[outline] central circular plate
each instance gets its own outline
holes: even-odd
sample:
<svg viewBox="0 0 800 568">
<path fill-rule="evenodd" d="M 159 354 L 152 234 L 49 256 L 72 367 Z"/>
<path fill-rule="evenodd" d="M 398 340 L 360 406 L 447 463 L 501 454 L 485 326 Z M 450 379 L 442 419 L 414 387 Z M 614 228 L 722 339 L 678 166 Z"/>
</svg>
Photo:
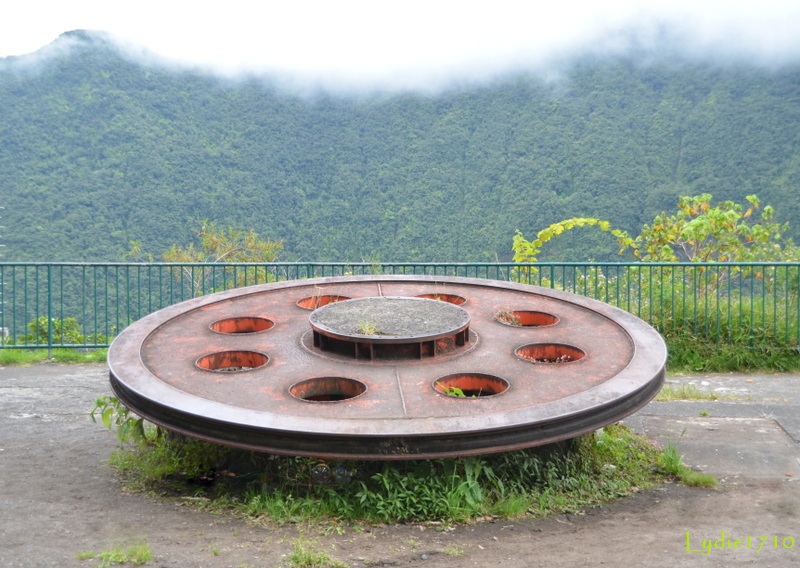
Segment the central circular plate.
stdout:
<svg viewBox="0 0 800 568">
<path fill-rule="evenodd" d="M 423 341 L 454 334 L 465 329 L 469 325 L 470 317 L 467 311 L 453 304 L 437 300 L 409 297 L 379 297 L 353 299 L 329 304 L 314 311 L 309 318 L 312 328 L 329 336 L 342 339 L 351 338 L 365 339 L 374 342 L 393 342 L 405 340 Z"/>
<path fill-rule="evenodd" d="M 147 420 L 185 435 L 256 451 L 334 459 L 414 459 L 482 454 L 536 446 L 571 438 L 619 420 L 650 402 L 664 382 L 667 347 L 656 331 L 640 319 L 608 304 L 566 292 L 510 282 L 439 276 L 378 275 L 285 281 L 235 289 L 188 300 L 146 316 L 119 333 L 108 352 L 111 388 L 123 404 Z M 372 323 L 374 335 L 357 326 Z"/>
</svg>

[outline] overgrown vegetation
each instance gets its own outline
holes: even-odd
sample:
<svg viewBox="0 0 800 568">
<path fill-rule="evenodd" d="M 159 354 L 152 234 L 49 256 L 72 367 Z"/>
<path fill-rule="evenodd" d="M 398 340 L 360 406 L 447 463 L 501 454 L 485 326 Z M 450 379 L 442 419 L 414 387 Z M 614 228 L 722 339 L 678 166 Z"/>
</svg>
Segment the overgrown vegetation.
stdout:
<svg viewBox="0 0 800 568">
<path fill-rule="evenodd" d="M 774 208 L 768 205 L 763 208 L 757 195 L 746 195 L 747 207 L 732 201 L 722 201 L 712 205 L 712 194 L 678 197 L 677 212 L 671 215 L 661 211 L 650 224 L 645 224 L 638 236 L 632 237 L 626 231 L 612 227 L 610 222 L 592 218 L 571 218 L 555 223 L 539 231 L 533 241 L 526 240 L 521 231 L 517 231 L 512 242 L 515 263 L 537 263 L 543 246 L 558 236 L 579 227 L 595 227 L 614 236 L 620 246 L 618 255 L 630 251 L 639 260 L 646 262 L 731 262 L 739 263 L 755 261 L 768 262 L 800 260 L 800 251 L 786 235 L 790 228 L 788 223 L 776 223 Z"/>
<path fill-rule="evenodd" d="M 573 512 L 653 486 L 673 477 L 687 480 L 690 470 L 680 466 L 682 460 L 657 448 L 619 423 L 557 446 L 478 457 L 400 462 L 323 462 L 307 458 L 250 453 L 169 434 L 160 429 L 147 426 L 110 399 L 100 399 L 95 409 L 107 426 L 116 427 L 121 444 L 110 460 L 130 488 L 165 494 L 189 494 L 202 497 L 206 507 L 234 511 L 252 518 L 281 523 L 314 520 L 388 523 L 434 521 L 463 522 L 488 516 L 510 518 L 527 515 L 542 516 L 557 512 Z"/>
<path fill-rule="evenodd" d="M 715 267 L 705 264 L 690 269 L 676 262 L 697 262 L 775 263 L 800 260 L 800 249 L 786 236 L 789 226 L 775 221 L 775 210 L 770 206 L 762 207 L 758 196 L 748 195 L 746 206 L 728 200 L 713 204 L 710 193 L 692 197 L 680 197 L 675 214 L 661 213 L 635 237 L 612 227 L 609 222 L 591 218 L 574 218 L 555 223 L 537 233 L 537 237 L 529 242 L 519 230 L 513 238 L 514 261 L 533 264 L 520 268 L 517 276 L 520 280 L 569 289 L 619 306 L 640 316 L 656 328 L 667 341 L 670 370 L 729 371 L 749 369 L 800 370 L 800 347 L 798 343 L 798 265 L 775 265 L 743 264 Z M 576 269 L 570 277 L 556 281 L 541 272 L 536 264 L 544 245 L 567 232 L 580 227 L 595 227 L 614 236 L 620 246 L 620 253 L 631 253 L 644 263 L 627 266 L 613 273 L 606 273 L 601 265 Z"/>
<path fill-rule="evenodd" d="M 59 363 L 104 363 L 107 358 L 107 350 L 103 349 L 81 350 L 83 349 L 62 348 L 54 349 L 49 352 L 45 349 L 21 349 L 5 348 L 0 350 L 0 365 L 30 365 L 36 363 L 50 362 Z"/>
</svg>

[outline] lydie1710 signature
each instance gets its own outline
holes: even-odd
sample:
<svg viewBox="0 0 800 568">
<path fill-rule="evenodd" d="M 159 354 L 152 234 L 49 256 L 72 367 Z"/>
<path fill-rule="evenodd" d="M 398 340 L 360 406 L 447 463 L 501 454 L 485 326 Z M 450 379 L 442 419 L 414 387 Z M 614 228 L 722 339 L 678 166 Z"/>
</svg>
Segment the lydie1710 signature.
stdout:
<svg viewBox="0 0 800 568">
<path fill-rule="evenodd" d="M 765 535 L 746 535 L 735 537 L 722 530 L 718 539 L 697 539 L 688 529 L 685 534 L 685 547 L 687 553 L 696 553 L 702 556 L 708 556 L 715 550 L 731 549 L 740 550 L 747 550 L 758 552 L 769 550 L 792 550 L 795 545 L 795 539 L 791 536 Z"/>
</svg>

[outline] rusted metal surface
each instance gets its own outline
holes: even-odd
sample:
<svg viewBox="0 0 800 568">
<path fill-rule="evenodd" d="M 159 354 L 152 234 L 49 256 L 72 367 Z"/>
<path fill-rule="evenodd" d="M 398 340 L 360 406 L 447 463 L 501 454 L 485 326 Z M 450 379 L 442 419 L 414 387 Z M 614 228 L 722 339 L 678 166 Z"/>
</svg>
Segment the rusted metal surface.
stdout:
<svg viewBox="0 0 800 568">
<path fill-rule="evenodd" d="M 313 334 L 313 346 L 325 351 L 335 351 L 353 354 L 354 358 L 374 359 L 378 356 L 391 359 L 402 359 L 406 355 L 411 355 L 418 359 L 437 355 L 437 343 L 450 337 L 455 345 L 462 348 L 469 340 L 469 329 L 470 317 L 467 311 L 447 301 L 413 297 L 395 297 L 377 296 L 330 303 L 315 310 L 309 318 Z"/>
<path fill-rule="evenodd" d="M 187 435 L 232 446 L 273 453 L 347 459 L 413 459 L 482 454 L 531 447 L 574 437 L 619 420 L 645 405 L 659 390 L 664 380 L 666 349 L 662 338 L 643 321 L 617 308 L 576 295 L 526 285 L 479 279 L 412 276 L 370 276 L 282 282 L 232 290 L 187 301 L 147 316 L 124 330 L 111 345 L 108 358 L 112 388 L 124 405 L 153 422 Z M 351 298 L 420 298 L 455 305 L 467 315 L 465 322 L 414 332 L 411 344 L 435 342 L 429 357 L 405 356 L 402 346 L 376 356 L 356 358 L 345 350 L 322 350 L 314 337 L 321 331 L 358 343 L 394 345 L 395 337 L 351 332 L 319 324 L 312 310 Z"/>
</svg>

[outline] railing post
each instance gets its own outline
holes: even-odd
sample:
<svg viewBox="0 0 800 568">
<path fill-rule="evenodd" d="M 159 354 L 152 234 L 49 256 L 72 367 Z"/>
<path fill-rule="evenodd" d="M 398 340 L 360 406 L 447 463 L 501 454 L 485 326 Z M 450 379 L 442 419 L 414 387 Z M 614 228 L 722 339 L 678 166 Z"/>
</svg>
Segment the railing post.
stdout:
<svg viewBox="0 0 800 568">
<path fill-rule="evenodd" d="M 47 344 L 48 354 L 48 358 L 52 358 L 53 340 L 53 318 L 52 295 L 52 264 L 47 264 L 47 311 L 48 333 L 48 340 Z"/>
</svg>

